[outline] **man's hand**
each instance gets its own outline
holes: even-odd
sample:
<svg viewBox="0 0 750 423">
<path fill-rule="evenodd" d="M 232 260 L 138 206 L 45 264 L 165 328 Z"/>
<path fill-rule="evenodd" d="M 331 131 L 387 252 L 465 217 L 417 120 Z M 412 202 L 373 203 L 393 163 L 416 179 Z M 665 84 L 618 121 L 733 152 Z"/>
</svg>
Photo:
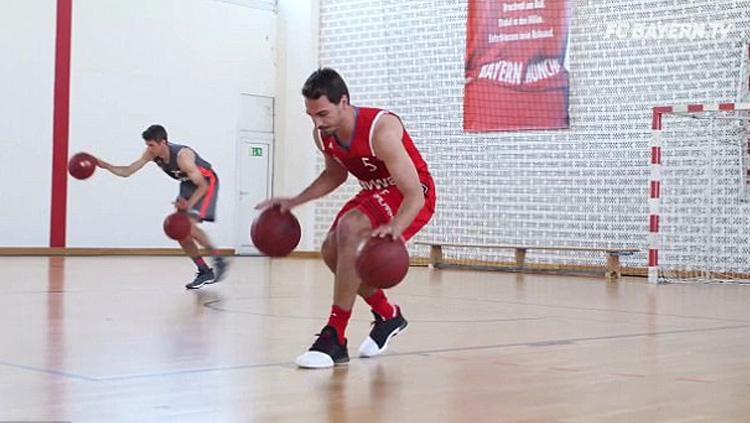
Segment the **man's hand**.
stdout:
<svg viewBox="0 0 750 423">
<path fill-rule="evenodd" d="M 96 165 L 97 166 L 101 168 L 106 169 L 108 170 L 112 168 L 112 165 L 107 162 L 95 157 Z"/>
<path fill-rule="evenodd" d="M 381 237 L 391 236 L 395 240 L 399 240 L 404 241 L 402 234 L 402 230 L 397 227 L 391 223 L 383 225 L 381 225 L 372 231 L 372 237 Z"/>
<path fill-rule="evenodd" d="M 188 207 L 188 203 L 186 199 L 179 197 L 174 203 L 175 207 L 177 211 L 183 212 L 187 211 Z"/>
<path fill-rule="evenodd" d="M 262 210 L 274 206 L 279 205 L 281 213 L 286 213 L 297 205 L 293 198 L 274 197 L 263 201 L 259 203 L 255 206 L 255 209 Z"/>
</svg>

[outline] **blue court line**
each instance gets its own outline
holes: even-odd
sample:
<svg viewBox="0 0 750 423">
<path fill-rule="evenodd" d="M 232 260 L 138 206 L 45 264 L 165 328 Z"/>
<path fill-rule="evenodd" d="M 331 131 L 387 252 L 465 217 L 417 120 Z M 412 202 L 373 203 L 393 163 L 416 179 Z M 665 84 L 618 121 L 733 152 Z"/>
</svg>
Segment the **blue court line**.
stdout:
<svg viewBox="0 0 750 423">
<path fill-rule="evenodd" d="M 420 298 L 462 300 L 487 303 L 506 304 L 536 307 L 582 311 L 591 311 L 609 313 L 618 313 L 640 315 L 682 318 L 720 322 L 739 323 L 750 323 L 750 320 L 728 318 L 688 315 L 683 315 L 671 313 L 664 313 L 634 310 L 626 310 L 610 308 L 601 308 L 577 306 L 572 306 L 557 304 L 547 304 L 528 302 L 502 300 L 498 299 L 463 297 L 439 296 L 420 294 L 399 293 L 399 296 L 408 296 Z"/>
<path fill-rule="evenodd" d="M 382 359 L 392 357 L 415 356 L 428 356 L 432 354 L 498 349 L 518 347 L 537 347 L 554 346 L 579 342 L 646 337 L 690 333 L 697 333 L 750 328 L 750 325 L 738 325 L 736 326 L 729 326 L 689 329 L 680 329 L 657 332 L 645 332 L 625 334 L 590 337 L 569 338 L 499 344 L 483 345 L 402 352 L 390 352 L 378 358 Z M 228 371 L 235 370 L 280 367 L 296 369 L 295 365 L 291 362 L 278 362 L 219 367 L 198 368 L 161 372 L 99 377 L 90 377 L 62 371 L 14 364 L 0 361 L 0 366 L 4 366 L 66 377 L 91 382 L 115 381 L 141 379 L 146 379 L 179 375 Z M 352 361 L 362 359 L 357 357 L 352 357 Z M 372 360 L 365 357 L 363 360 Z"/>
<path fill-rule="evenodd" d="M 87 381 L 96 381 L 98 379 L 78 374 L 72 373 L 54 369 L 50 369 L 38 367 L 24 365 L 0 361 L 0 366 L 4 366 L 6 367 L 25 370 L 59 376 L 62 376 L 68 378 Z"/>
<path fill-rule="evenodd" d="M 657 332 L 648 332 L 625 334 L 590 337 L 569 338 L 501 344 L 448 348 L 425 350 L 399 353 L 394 352 L 383 355 L 382 357 L 420 355 L 425 355 L 442 353 L 472 351 L 518 347 L 523 346 L 531 347 L 550 346 L 555 346 L 565 344 L 573 344 L 577 342 L 597 341 L 619 339 L 637 338 L 690 333 L 698 333 L 718 331 L 738 329 L 749 329 L 750 325 L 731 326 L 690 329 L 680 329 Z"/>
<path fill-rule="evenodd" d="M 319 320 L 326 318 L 323 316 L 299 316 L 279 314 L 255 312 L 247 310 L 237 310 L 223 307 L 217 304 L 227 302 L 227 300 L 212 300 L 203 304 L 203 306 L 213 311 L 228 313 L 246 314 L 255 316 L 285 319 L 306 320 Z M 526 317 L 504 318 L 477 319 L 473 320 L 420 320 L 409 318 L 409 322 L 414 323 L 439 323 L 443 324 L 454 323 L 488 323 L 513 322 L 531 320 L 540 320 L 547 319 L 549 316 L 543 316 L 539 317 Z M 371 322 L 373 319 L 359 319 L 351 318 L 350 321 L 359 322 Z M 288 297 L 291 298 L 301 298 L 299 297 Z"/>
<path fill-rule="evenodd" d="M 587 337 L 545 340 L 541 341 L 530 341 L 514 343 L 461 347 L 402 352 L 390 352 L 378 358 L 410 356 L 427 356 L 431 354 L 509 348 L 522 346 L 533 347 L 542 347 L 572 344 L 579 342 L 645 337 L 689 333 L 696 333 L 750 328 L 750 325 L 738 325 L 736 326 L 727 326 L 692 329 L 681 329 L 659 332 L 648 332 L 592 337 Z M 277 362 L 273 363 L 264 363 L 213 368 L 188 369 L 164 372 L 137 374 L 97 378 L 96 381 L 113 381 L 137 379 L 144 379 L 176 375 L 247 369 L 278 367 L 286 367 L 296 370 L 296 366 L 291 362 Z M 367 358 L 352 357 L 351 360 L 372 360 Z"/>
<path fill-rule="evenodd" d="M 591 311 L 607 313 L 617 313 L 637 315 L 668 317 L 731 323 L 750 323 L 750 320 L 727 318 L 653 312 L 647 311 L 575 306 L 556 304 L 548 304 L 483 298 L 439 296 L 420 294 L 399 293 L 399 296 L 422 298 L 455 300 L 464 301 L 497 304 L 503 304 L 580 311 Z M 269 317 L 302 320 L 317 320 L 324 317 L 318 316 L 296 316 L 254 312 L 247 310 L 239 310 L 222 307 L 222 303 L 241 300 L 282 299 L 302 298 L 301 296 L 290 296 L 246 297 L 206 301 L 203 306 L 211 310 L 221 312 L 253 315 L 263 317 Z M 523 318 L 509 318 L 449 321 L 435 320 L 419 320 L 409 319 L 410 322 L 435 323 L 478 323 L 520 320 L 524 319 L 531 320 L 549 318 L 544 316 Z M 351 321 L 370 321 L 363 319 L 351 319 Z"/>
<path fill-rule="evenodd" d="M 95 381 L 115 381 L 135 379 L 148 378 L 199 373 L 221 372 L 223 371 L 274 367 L 278 366 L 283 367 L 287 367 L 294 363 L 288 362 L 279 362 L 275 363 L 266 363 L 243 365 L 220 367 L 216 367 L 189 369 L 177 370 L 163 372 L 136 374 L 101 377 L 95 379 Z"/>
<path fill-rule="evenodd" d="M 263 317 L 267 317 L 302 320 L 318 320 L 325 318 L 322 316 L 299 316 L 256 312 L 248 310 L 236 310 L 219 305 L 223 303 L 245 299 L 271 299 L 282 298 L 286 299 L 293 298 L 303 298 L 299 296 L 285 296 L 283 297 L 253 297 L 237 298 L 229 300 L 219 299 L 221 300 L 213 300 L 203 303 L 203 306 L 213 311 L 229 313 L 245 314 Z M 467 320 L 419 320 L 410 318 L 408 322 L 417 323 L 486 323 L 513 322 L 529 320 L 538 320 L 547 319 L 548 315 L 539 317 L 533 316 L 530 317 L 496 318 Z M 357 319 L 353 318 L 349 321 L 369 322 L 373 319 Z"/>
</svg>

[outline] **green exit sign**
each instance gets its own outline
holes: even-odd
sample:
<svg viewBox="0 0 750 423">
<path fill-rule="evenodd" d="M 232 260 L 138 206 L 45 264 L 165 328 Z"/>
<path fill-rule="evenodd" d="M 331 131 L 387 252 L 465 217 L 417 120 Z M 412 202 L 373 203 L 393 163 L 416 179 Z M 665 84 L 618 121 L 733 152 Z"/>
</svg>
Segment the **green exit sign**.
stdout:
<svg viewBox="0 0 750 423">
<path fill-rule="evenodd" d="M 262 157 L 263 155 L 263 149 L 260 147 L 251 147 L 250 149 L 250 153 L 251 157 Z"/>
</svg>

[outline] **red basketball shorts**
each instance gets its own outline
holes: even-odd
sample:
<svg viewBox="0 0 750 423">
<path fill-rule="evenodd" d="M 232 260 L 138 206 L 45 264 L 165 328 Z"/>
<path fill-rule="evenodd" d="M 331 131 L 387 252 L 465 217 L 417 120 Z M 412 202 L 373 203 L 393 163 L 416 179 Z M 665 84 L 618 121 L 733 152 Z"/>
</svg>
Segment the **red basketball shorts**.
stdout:
<svg viewBox="0 0 750 423">
<path fill-rule="evenodd" d="M 395 186 L 386 189 L 376 190 L 362 190 L 353 198 L 346 203 L 337 215 L 329 231 L 333 231 L 337 225 L 342 216 L 352 209 L 356 209 L 366 215 L 369 219 L 373 229 L 381 225 L 389 223 L 397 213 L 403 199 L 402 193 Z M 425 195 L 425 203 L 423 207 L 409 226 L 403 231 L 402 236 L 404 240 L 408 240 L 424 226 L 426 225 L 434 213 L 435 205 L 435 200 L 434 193 L 430 193 L 434 195 Z"/>
</svg>

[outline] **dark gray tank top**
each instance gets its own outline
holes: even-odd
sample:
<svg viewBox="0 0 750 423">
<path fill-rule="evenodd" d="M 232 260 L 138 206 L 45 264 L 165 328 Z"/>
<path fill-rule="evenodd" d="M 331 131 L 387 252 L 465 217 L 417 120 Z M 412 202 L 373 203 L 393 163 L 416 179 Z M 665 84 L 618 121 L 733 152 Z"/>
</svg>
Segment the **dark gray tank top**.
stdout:
<svg viewBox="0 0 750 423">
<path fill-rule="evenodd" d="M 166 174 L 174 179 L 186 182 L 191 181 L 186 174 L 180 170 L 177 164 L 177 158 L 178 154 L 183 148 L 187 148 L 194 152 L 196 165 L 201 173 L 205 176 L 208 177 L 213 171 L 210 163 L 205 160 L 194 150 L 188 146 L 176 144 L 168 143 L 168 145 L 170 152 L 169 162 L 166 162 L 159 157 L 154 158 L 153 160 Z"/>
</svg>

